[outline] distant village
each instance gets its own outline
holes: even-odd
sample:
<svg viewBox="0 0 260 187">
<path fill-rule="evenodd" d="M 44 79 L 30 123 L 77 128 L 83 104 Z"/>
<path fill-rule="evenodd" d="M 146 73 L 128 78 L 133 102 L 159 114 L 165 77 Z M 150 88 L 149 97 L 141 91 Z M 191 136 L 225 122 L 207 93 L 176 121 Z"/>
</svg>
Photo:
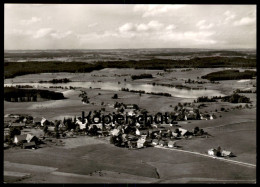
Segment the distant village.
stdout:
<svg viewBox="0 0 260 187">
<path fill-rule="evenodd" d="M 110 123 L 105 125 L 101 123 L 96 124 L 92 124 L 87 120 L 82 121 L 82 117 L 66 118 L 59 120 L 51 121 L 43 117 L 42 118 L 34 117 L 27 115 L 11 114 L 5 116 L 4 131 L 4 148 L 16 147 L 20 147 L 24 149 L 36 149 L 40 147 L 48 141 L 80 136 L 86 136 L 109 137 L 110 143 L 116 146 L 131 149 L 137 149 L 154 146 L 158 146 L 179 149 L 178 141 L 182 139 L 203 138 L 209 138 L 211 135 L 206 132 L 201 128 L 197 127 L 190 131 L 181 127 L 177 122 L 192 120 L 213 120 L 217 117 L 213 114 L 207 114 L 200 113 L 199 109 L 191 103 L 179 103 L 169 115 L 170 117 L 174 119 L 174 123 L 166 124 L 154 124 L 149 121 L 141 124 L 133 120 L 129 120 L 128 123 L 121 124 L 115 123 Z M 148 112 L 144 109 L 139 108 L 136 104 L 127 104 L 115 102 L 113 114 L 117 114 L 133 116 L 141 115 Z M 211 148 L 207 153 L 212 156 L 233 156 L 235 155 L 231 152 L 223 150 L 219 146 L 217 149 Z M 33 128 L 42 130 L 44 136 L 37 137 L 31 133 L 24 134 L 20 131 L 27 128 Z M 102 114 L 102 110 L 98 111 L 91 111 L 89 115 L 93 116 Z"/>
</svg>

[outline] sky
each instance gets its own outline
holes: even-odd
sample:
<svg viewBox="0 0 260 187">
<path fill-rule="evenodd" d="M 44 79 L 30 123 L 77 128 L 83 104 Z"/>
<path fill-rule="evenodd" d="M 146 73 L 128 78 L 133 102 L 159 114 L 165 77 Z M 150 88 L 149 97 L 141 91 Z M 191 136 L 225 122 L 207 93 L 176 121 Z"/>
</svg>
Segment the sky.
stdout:
<svg viewBox="0 0 260 187">
<path fill-rule="evenodd" d="M 5 50 L 9 50 L 14 49 L 18 50 L 43 49 L 117 49 L 121 48 L 125 49 L 130 48 L 200 48 L 221 49 L 256 48 L 256 5 L 198 5 L 172 4 L 162 5 L 158 4 L 144 5 L 105 4 L 101 5 L 88 4 L 4 4 L 4 46 Z"/>
</svg>

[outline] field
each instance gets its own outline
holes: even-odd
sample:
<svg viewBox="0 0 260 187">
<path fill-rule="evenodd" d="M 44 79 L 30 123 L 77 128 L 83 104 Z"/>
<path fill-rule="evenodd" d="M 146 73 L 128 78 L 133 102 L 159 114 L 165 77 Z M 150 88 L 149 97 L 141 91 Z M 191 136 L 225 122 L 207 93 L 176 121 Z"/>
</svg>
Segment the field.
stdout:
<svg viewBox="0 0 260 187">
<path fill-rule="evenodd" d="M 199 110 L 203 113 L 216 114 L 216 120 L 197 120 L 179 121 L 178 124 L 183 128 L 191 131 L 197 126 L 211 135 L 206 138 L 194 137 L 177 141 L 178 149 L 188 152 L 177 151 L 172 148 L 163 149 L 152 147 L 137 149 L 120 148 L 109 143 L 109 137 L 99 137 L 81 136 L 56 139 L 52 144 L 43 144 L 40 148 L 35 150 L 15 148 L 4 149 L 4 182 L 9 183 L 146 183 L 256 183 L 256 93 L 242 93 L 252 101 L 247 108 L 245 103 L 214 102 L 210 103 L 193 103 L 197 106 L 204 104 L 206 105 Z M 62 119 L 67 117 L 81 116 L 82 111 L 88 112 L 104 108 L 104 113 L 108 114 L 115 111 L 113 106 L 115 102 L 122 102 L 126 104 L 136 104 L 142 109 L 146 109 L 151 115 L 160 112 L 172 112 L 178 103 L 193 102 L 200 93 L 231 95 L 235 89 L 256 91 L 256 79 L 236 80 L 223 80 L 215 82 L 200 78 L 210 73 L 230 69 L 243 71 L 249 69 L 256 72 L 256 68 L 235 68 L 219 67 L 217 68 L 173 68 L 168 71 L 153 69 L 113 68 L 103 68 L 86 73 L 55 72 L 30 74 L 13 77 L 4 80 L 5 85 L 17 84 L 30 85 L 46 90 L 61 92 L 67 99 L 59 100 L 51 100 L 39 102 L 12 102 L 4 101 L 4 114 L 27 114 L 37 117 L 44 117 L 50 120 Z M 149 90 L 152 83 L 181 85 L 196 89 L 192 90 L 181 89 L 177 91 L 172 97 L 126 92 L 119 89 L 130 85 L 134 88 L 141 88 Z M 223 149 L 232 151 L 237 157 L 225 158 L 232 161 L 227 161 L 205 156 L 208 149 L 216 147 L 220 145 Z M 63 88 L 52 88 L 37 82 L 68 78 L 70 83 L 53 84 L 53 86 L 62 86 Z M 41 129 L 30 128 L 22 130 L 22 133 L 30 132 L 40 137 L 43 133 Z M 81 90 L 85 90 L 89 98 L 90 104 L 83 104 L 80 97 Z M 131 75 L 151 74 L 153 78 L 133 80 Z M 203 84 L 185 82 L 190 79 L 196 81 L 203 81 Z M 153 56 L 167 56 L 167 53 L 157 55 L 154 51 Z M 77 85 L 74 89 L 70 89 L 68 85 Z M 144 51 L 140 57 L 149 56 Z M 5 54 L 5 58 L 15 58 L 15 54 L 11 57 Z M 118 99 L 112 99 L 114 94 L 118 94 Z M 195 56 L 194 52 L 186 55 Z M 167 89 L 162 86 L 162 93 Z M 231 55 L 242 55 L 238 52 Z M 209 56 L 214 53 L 206 52 Z M 249 52 L 248 57 L 253 57 Z M 221 111 L 221 107 L 226 109 Z M 74 53 L 78 55 L 83 53 Z"/>
</svg>

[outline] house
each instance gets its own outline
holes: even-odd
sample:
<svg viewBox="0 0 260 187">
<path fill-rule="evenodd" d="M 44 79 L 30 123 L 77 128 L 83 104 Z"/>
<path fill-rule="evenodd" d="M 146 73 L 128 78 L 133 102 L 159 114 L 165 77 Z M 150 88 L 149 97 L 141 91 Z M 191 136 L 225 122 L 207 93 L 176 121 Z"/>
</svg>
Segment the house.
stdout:
<svg viewBox="0 0 260 187">
<path fill-rule="evenodd" d="M 182 136 L 186 136 L 184 135 L 187 134 L 188 130 L 181 128 L 179 128 L 179 132 L 180 131 Z"/>
<path fill-rule="evenodd" d="M 203 120 L 208 120 L 206 116 L 201 114 L 200 115 L 200 119 Z"/>
<path fill-rule="evenodd" d="M 48 120 L 43 117 L 42 116 L 41 125 L 42 126 L 49 125 L 50 123 Z"/>
<path fill-rule="evenodd" d="M 28 149 L 26 148 L 30 149 L 28 148 L 35 149 L 36 147 L 36 146 L 35 142 L 31 142 L 27 143 L 24 143 L 23 145 L 23 149 Z"/>
<path fill-rule="evenodd" d="M 141 148 L 148 145 L 147 141 L 143 139 L 138 139 L 137 144 L 137 148 Z"/>
<path fill-rule="evenodd" d="M 162 140 L 160 140 L 159 143 L 159 145 L 163 147 L 164 146 L 166 146 L 166 142 Z"/>
<path fill-rule="evenodd" d="M 78 119 L 77 119 L 75 124 L 78 124 L 80 129 L 82 129 L 80 130 L 86 129 L 87 120 L 85 120 L 85 123 L 83 123 Z"/>
<path fill-rule="evenodd" d="M 213 148 L 208 150 L 208 155 L 212 156 L 216 156 L 218 151 L 215 149 Z"/>
<path fill-rule="evenodd" d="M 178 135 L 177 133 L 173 132 L 172 131 L 172 136 L 175 137 L 179 136 Z"/>
<path fill-rule="evenodd" d="M 26 139 L 26 140 L 28 143 L 31 142 L 37 141 L 37 137 L 31 134 L 27 134 Z"/>
<path fill-rule="evenodd" d="M 134 116 L 135 114 L 134 110 L 132 109 L 125 109 L 125 111 L 126 115 L 130 116 Z"/>
<path fill-rule="evenodd" d="M 176 147 L 176 141 L 169 141 L 168 143 L 168 147 L 172 147 L 170 148 Z"/>
<path fill-rule="evenodd" d="M 137 146 L 137 142 L 135 141 L 128 141 L 127 144 L 128 142 L 128 147 L 131 148 L 136 148 Z"/>
<path fill-rule="evenodd" d="M 48 131 L 54 132 L 55 131 L 55 127 L 53 126 L 49 126 L 48 129 Z"/>
<path fill-rule="evenodd" d="M 158 139 L 153 139 L 152 141 L 152 145 L 158 145 L 159 143 Z"/>
<path fill-rule="evenodd" d="M 226 157 L 231 157 L 236 156 L 230 151 L 222 150 L 221 155 L 221 156 Z"/>
<path fill-rule="evenodd" d="M 141 139 L 142 139 L 146 140 L 147 136 L 148 135 L 141 135 Z"/>
<path fill-rule="evenodd" d="M 216 116 L 213 114 L 210 115 L 210 120 L 216 119 Z"/>
<path fill-rule="evenodd" d="M 118 129 L 112 129 L 114 130 L 110 131 L 110 134 L 113 136 L 118 136 L 120 132 Z"/>
<path fill-rule="evenodd" d="M 134 105 L 132 104 L 126 104 L 125 107 L 125 109 L 135 109 Z"/>
<path fill-rule="evenodd" d="M 27 139 L 27 134 L 23 134 L 25 135 L 15 135 L 14 137 L 14 141 L 12 141 L 16 144 L 18 144 L 20 142 L 24 143 L 22 142 L 27 142 L 26 137 Z"/>
</svg>

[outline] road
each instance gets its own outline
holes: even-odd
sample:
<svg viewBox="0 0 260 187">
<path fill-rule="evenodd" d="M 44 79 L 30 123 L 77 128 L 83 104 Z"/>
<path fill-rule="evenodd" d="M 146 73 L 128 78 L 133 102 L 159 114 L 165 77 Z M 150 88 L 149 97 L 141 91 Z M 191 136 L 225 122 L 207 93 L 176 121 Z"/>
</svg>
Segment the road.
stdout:
<svg viewBox="0 0 260 187">
<path fill-rule="evenodd" d="M 212 156 L 205 154 L 204 154 L 197 152 L 182 150 L 174 148 L 169 148 L 163 147 L 156 145 L 158 146 L 154 146 L 155 148 L 164 149 L 172 151 L 176 151 L 188 153 L 192 154 L 206 157 L 219 160 L 226 162 L 230 162 L 229 163 L 243 166 L 252 168 L 256 168 L 256 165 L 248 163 L 232 160 L 224 158 Z"/>
</svg>

